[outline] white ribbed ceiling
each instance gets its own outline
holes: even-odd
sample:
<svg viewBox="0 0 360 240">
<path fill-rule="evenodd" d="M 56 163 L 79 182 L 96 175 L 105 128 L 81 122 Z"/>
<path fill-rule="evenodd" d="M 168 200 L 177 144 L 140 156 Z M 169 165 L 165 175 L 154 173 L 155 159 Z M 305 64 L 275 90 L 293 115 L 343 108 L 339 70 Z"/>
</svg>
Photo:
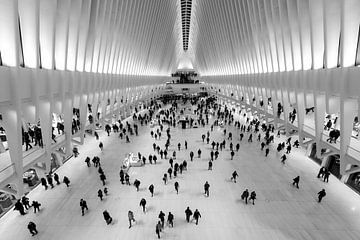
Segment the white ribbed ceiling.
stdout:
<svg viewBox="0 0 360 240">
<path fill-rule="evenodd" d="M 86 72 L 145 75 L 168 75 L 180 66 L 193 66 L 201 75 L 224 75 L 271 72 L 354 66 L 360 63 L 359 44 L 360 0 L 167 0 L 0 0 L 0 64 L 7 66 L 16 66 Z"/>
</svg>

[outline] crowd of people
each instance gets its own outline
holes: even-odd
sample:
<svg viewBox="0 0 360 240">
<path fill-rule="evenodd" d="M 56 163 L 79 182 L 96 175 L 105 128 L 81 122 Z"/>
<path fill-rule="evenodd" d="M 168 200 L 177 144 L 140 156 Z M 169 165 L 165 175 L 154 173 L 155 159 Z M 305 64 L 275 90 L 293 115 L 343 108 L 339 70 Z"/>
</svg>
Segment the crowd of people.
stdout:
<svg viewBox="0 0 360 240">
<path fill-rule="evenodd" d="M 261 152 L 265 150 L 265 157 L 269 156 L 271 146 L 274 142 L 274 135 L 275 127 L 271 124 L 262 123 L 259 119 L 251 117 L 244 112 L 239 112 L 240 118 L 236 117 L 237 113 L 225 105 L 221 106 L 215 101 L 209 101 L 204 100 L 195 103 L 194 117 L 185 120 L 190 128 L 195 122 L 204 127 L 205 133 L 201 135 L 202 144 L 210 145 L 211 150 L 207 170 L 212 171 L 214 166 L 214 161 L 218 160 L 219 156 L 224 159 L 236 160 L 236 154 L 241 148 L 241 143 L 246 136 L 248 144 L 259 144 Z M 130 142 L 130 136 L 138 136 L 139 127 L 138 123 L 142 126 L 154 125 L 150 128 L 150 135 L 154 141 L 152 145 L 153 153 L 144 153 L 138 152 L 138 159 L 145 164 L 157 165 L 158 155 L 162 162 L 168 162 L 168 166 L 162 177 L 165 186 L 171 181 L 178 196 L 181 183 L 177 179 L 179 174 L 186 176 L 187 172 L 195 158 L 194 152 L 190 151 L 188 159 L 178 157 L 180 151 L 188 151 L 188 139 L 179 143 L 172 135 L 172 128 L 176 128 L 182 108 L 175 101 L 169 108 L 163 108 L 159 105 L 155 104 L 143 115 L 139 113 L 132 116 L 133 123 L 119 121 L 111 126 L 110 124 L 104 125 L 108 136 L 113 132 L 119 135 L 119 139 L 125 139 L 125 144 Z M 88 155 L 85 159 L 86 167 L 92 167 L 91 162 L 98 172 L 103 188 L 98 189 L 97 195 L 101 202 L 108 194 L 107 179 L 98 156 L 93 156 L 92 160 Z M 282 154 L 280 159 L 282 164 L 286 164 L 287 156 L 291 153 L 292 147 L 299 147 L 299 140 L 292 141 L 290 136 L 286 141 L 279 143 L 276 149 L 278 153 Z M 126 169 L 121 169 L 119 175 L 121 185 L 134 185 L 137 192 L 142 182 L 138 177 L 134 178 Z M 14 208 L 21 214 L 25 214 L 24 208 L 34 207 L 34 211 L 39 210 L 40 204 L 34 200 L 32 206 L 24 195 L 23 200 L 18 201 Z M 202 213 L 196 207 L 194 213 L 189 206 L 185 210 L 185 221 L 190 223 L 194 221 L 197 226 Z M 58 175 L 49 173 L 45 178 L 41 178 L 41 182 L 45 189 L 54 188 L 53 179 L 57 185 L 61 184 Z M 155 223 L 155 234 L 160 238 L 165 226 L 166 214 L 161 210 Z M 246 189 L 239 196 L 247 205 L 250 201 L 254 206 L 258 194 L 253 190 Z M 162 187 L 150 183 L 147 188 L 150 194 L 153 199 L 155 191 L 161 191 Z M 80 198 L 80 206 L 82 217 L 89 208 L 86 199 Z M 114 222 L 110 213 L 106 208 L 103 212 L 103 218 L 108 225 Z M 167 216 L 167 224 L 169 228 L 174 226 L 175 216 L 170 210 Z M 134 213 L 131 209 L 128 211 L 129 229 L 136 223 Z M 203 188 L 204 197 L 210 197 L 210 182 L 206 179 Z M 237 183 L 240 169 L 234 169 L 230 177 L 230 182 Z M 33 235 L 38 233 L 35 222 L 30 222 L 28 226 L 29 232 Z M 317 177 L 322 177 L 327 181 L 330 174 L 323 168 Z M 300 176 L 294 176 L 291 183 L 294 187 L 299 188 Z M 141 198 L 139 204 L 145 214 L 146 212 L 147 199 Z M 97 133 L 95 136 L 99 143 L 100 150 L 105 152 L 103 143 Z M 215 127 L 225 127 L 221 133 L 222 141 L 218 140 L 220 132 L 214 132 Z M 323 188 L 318 194 L 318 203 L 325 196 L 326 192 Z M 201 145 L 199 144 L 197 152 L 197 158 L 202 159 Z M 70 182 L 68 177 L 64 176 L 62 181 L 69 187 Z M 225 152 L 230 152 L 230 156 L 225 156 Z M 210 114 L 215 118 L 211 121 Z"/>
</svg>

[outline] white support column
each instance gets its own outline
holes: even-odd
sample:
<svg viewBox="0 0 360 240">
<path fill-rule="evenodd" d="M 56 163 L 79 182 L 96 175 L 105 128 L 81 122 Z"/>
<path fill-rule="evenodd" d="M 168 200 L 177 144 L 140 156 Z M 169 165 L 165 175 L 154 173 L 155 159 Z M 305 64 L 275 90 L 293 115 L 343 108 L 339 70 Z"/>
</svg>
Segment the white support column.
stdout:
<svg viewBox="0 0 360 240">
<path fill-rule="evenodd" d="M 351 136 L 353 125 L 353 121 L 357 113 L 358 108 L 356 99 L 347 99 L 341 98 L 340 109 L 340 127 L 341 131 L 340 140 L 340 174 L 344 174 L 348 163 L 346 157 L 347 152 L 349 144 L 350 144 Z"/>
<path fill-rule="evenodd" d="M 303 90 L 299 90 L 296 94 L 297 106 L 298 106 L 297 113 L 298 126 L 299 140 L 301 146 L 303 146 L 303 130 L 305 114 L 305 99 Z"/>
<path fill-rule="evenodd" d="M 45 150 L 45 156 L 46 161 L 45 163 L 46 167 L 46 171 L 48 174 L 51 170 L 51 152 L 52 132 L 52 117 L 51 119 L 52 114 L 50 113 L 54 112 L 52 110 L 51 104 L 52 105 L 49 100 L 41 100 L 39 104 L 40 121 L 41 125 L 41 130 L 43 142 Z"/>
<path fill-rule="evenodd" d="M 322 138 L 324 126 L 324 121 L 326 106 L 326 101 L 325 94 L 321 93 L 316 93 L 315 91 L 314 95 L 315 111 L 315 130 L 316 150 L 316 155 L 319 159 L 321 155 L 322 143 Z"/>
</svg>

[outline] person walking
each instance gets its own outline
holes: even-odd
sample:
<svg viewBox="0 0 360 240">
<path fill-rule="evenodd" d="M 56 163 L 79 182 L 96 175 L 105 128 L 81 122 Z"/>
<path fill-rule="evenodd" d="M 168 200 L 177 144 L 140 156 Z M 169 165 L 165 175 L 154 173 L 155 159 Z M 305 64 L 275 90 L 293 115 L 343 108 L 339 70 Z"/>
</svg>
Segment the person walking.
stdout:
<svg viewBox="0 0 360 240">
<path fill-rule="evenodd" d="M 15 205 L 14 210 L 20 211 L 18 212 L 22 215 L 24 215 L 27 213 L 25 213 L 23 204 L 20 202 L 20 198 L 15 204 L 14 207 Z"/>
<path fill-rule="evenodd" d="M 137 179 L 135 179 L 134 184 L 135 188 L 136 186 L 137 191 L 139 191 L 139 187 L 141 182 Z"/>
<path fill-rule="evenodd" d="M 103 151 L 103 143 L 101 142 L 100 141 L 99 146 L 100 150 Z"/>
<path fill-rule="evenodd" d="M 34 222 L 30 221 L 27 226 L 27 227 L 29 231 L 31 235 L 32 234 L 33 237 L 35 235 L 38 234 L 37 227 L 36 229 L 36 224 Z"/>
<path fill-rule="evenodd" d="M 213 164 L 211 160 L 208 162 L 208 170 L 212 170 L 212 168 Z"/>
<path fill-rule="evenodd" d="M 265 157 L 267 157 L 270 151 L 269 147 L 268 149 L 267 147 L 265 150 Z"/>
<path fill-rule="evenodd" d="M 87 212 L 88 210 L 87 202 L 85 200 L 81 199 L 80 201 L 80 205 L 82 213 L 82 216 L 84 216 L 84 212 L 86 208 Z"/>
<path fill-rule="evenodd" d="M 285 162 L 287 158 L 285 154 L 281 157 L 281 163 L 284 164 L 285 164 Z"/>
<path fill-rule="evenodd" d="M 153 197 L 154 193 L 154 186 L 152 183 L 149 187 L 149 190 L 151 194 L 151 197 Z"/>
<path fill-rule="evenodd" d="M 205 193 L 204 193 L 208 198 L 209 196 L 209 189 L 210 185 L 207 180 L 206 183 L 204 185 L 204 189 Z"/>
<path fill-rule="evenodd" d="M 98 192 L 98 196 L 102 202 L 103 199 L 103 193 L 101 189 L 99 189 Z"/>
<path fill-rule="evenodd" d="M 158 221 L 158 223 L 156 225 L 156 233 L 158 237 L 159 240 L 160 238 L 160 232 L 162 231 L 162 227 L 160 221 Z"/>
<path fill-rule="evenodd" d="M 33 201 L 32 204 L 33 209 L 34 207 L 34 213 L 38 212 L 36 211 L 40 212 L 40 208 L 41 204 L 37 201 Z"/>
<path fill-rule="evenodd" d="M 69 187 L 70 181 L 68 177 L 66 176 L 64 176 L 63 181 L 66 185 L 68 187 Z"/>
<path fill-rule="evenodd" d="M 127 185 L 131 185 L 130 182 L 130 178 L 128 174 L 126 172 L 125 177 L 126 186 Z"/>
<path fill-rule="evenodd" d="M 174 216 L 170 211 L 168 214 L 167 222 L 168 226 L 169 226 L 173 227 L 173 224 Z"/>
<path fill-rule="evenodd" d="M 139 206 L 141 206 L 143 210 L 144 213 L 146 213 L 146 200 L 143 198 L 142 198 L 139 204 Z"/>
<path fill-rule="evenodd" d="M 199 218 L 201 218 L 201 215 L 199 211 L 197 210 L 199 209 L 196 209 L 193 215 L 193 219 L 195 219 L 196 223 L 195 221 L 196 225 L 198 225 Z"/>
<path fill-rule="evenodd" d="M 295 188 L 299 188 L 298 183 L 299 185 L 300 177 L 301 176 L 298 176 L 293 179 L 293 184 L 292 185 L 297 187 Z"/>
<path fill-rule="evenodd" d="M 90 157 L 86 157 L 85 161 L 88 167 L 91 167 L 90 161 Z"/>
<path fill-rule="evenodd" d="M 252 191 L 250 195 L 249 201 L 250 200 L 252 200 L 253 204 L 254 205 L 255 205 L 254 202 L 256 198 L 256 192 L 254 191 Z"/>
<path fill-rule="evenodd" d="M 247 188 L 242 194 L 241 197 L 242 200 L 245 200 L 246 205 L 248 202 L 249 192 Z"/>
<path fill-rule="evenodd" d="M 100 175 L 100 179 L 102 182 L 104 187 L 106 184 L 106 177 L 104 173 L 102 172 Z"/>
<path fill-rule="evenodd" d="M 165 215 L 161 210 L 158 217 L 160 219 L 161 223 L 162 230 L 164 228 L 165 220 Z"/>
<path fill-rule="evenodd" d="M 201 149 L 198 149 L 198 158 L 201 158 Z"/>
<path fill-rule="evenodd" d="M 103 191 L 106 197 L 107 195 L 108 197 L 108 189 L 105 187 Z"/>
<path fill-rule="evenodd" d="M 185 211 L 186 216 L 186 220 L 189 224 L 190 221 L 190 218 L 193 213 L 192 212 L 190 208 L 188 206 L 187 209 Z"/>
<path fill-rule="evenodd" d="M 172 173 L 173 171 L 171 167 L 169 168 L 168 169 L 167 173 L 168 173 L 171 180 L 172 176 Z"/>
<path fill-rule="evenodd" d="M 318 193 L 318 202 L 320 203 L 322 201 L 323 197 L 327 196 L 326 195 L 326 193 L 325 189 L 323 189 L 319 192 Z"/>
<path fill-rule="evenodd" d="M 176 181 L 174 184 L 175 189 L 178 195 L 179 189 L 179 183 Z"/>
<path fill-rule="evenodd" d="M 234 183 L 236 183 L 236 179 L 238 175 L 236 171 L 235 170 L 232 174 L 231 181 L 234 180 Z"/>
<path fill-rule="evenodd" d="M 135 222 L 137 221 L 135 220 L 133 212 L 129 210 L 128 213 L 129 226 L 129 230 L 132 226 L 132 221 Z"/>
<path fill-rule="evenodd" d="M 185 141 L 185 145 L 184 143 L 185 146 L 186 151 L 187 149 L 187 141 Z"/>
<path fill-rule="evenodd" d="M 108 225 L 112 222 L 112 218 L 108 212 L 109 211 L 105 210 L 103 212 L 103 216 L 105 221 L 107 224 Z"/>
<path fill-rule="evenodd" d="M 192 150 L 190 153 L 190 160 L 193 161 L 194 154 Z"/>
</svg>

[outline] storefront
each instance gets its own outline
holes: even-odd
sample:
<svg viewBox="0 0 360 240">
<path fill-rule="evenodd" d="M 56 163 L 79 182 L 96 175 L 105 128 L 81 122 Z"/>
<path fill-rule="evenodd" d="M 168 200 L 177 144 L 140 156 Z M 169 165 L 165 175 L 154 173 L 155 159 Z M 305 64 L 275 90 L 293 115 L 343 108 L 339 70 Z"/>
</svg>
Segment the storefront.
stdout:
<svg viewBox="0 0 360 240">
<path fill-rule="evenodd" d="M 347 185 L 360 194 L 360 172 L 358 172 L 356 173 L 350 174 L 350 175 L 346 183 Z"/>
</svg>

